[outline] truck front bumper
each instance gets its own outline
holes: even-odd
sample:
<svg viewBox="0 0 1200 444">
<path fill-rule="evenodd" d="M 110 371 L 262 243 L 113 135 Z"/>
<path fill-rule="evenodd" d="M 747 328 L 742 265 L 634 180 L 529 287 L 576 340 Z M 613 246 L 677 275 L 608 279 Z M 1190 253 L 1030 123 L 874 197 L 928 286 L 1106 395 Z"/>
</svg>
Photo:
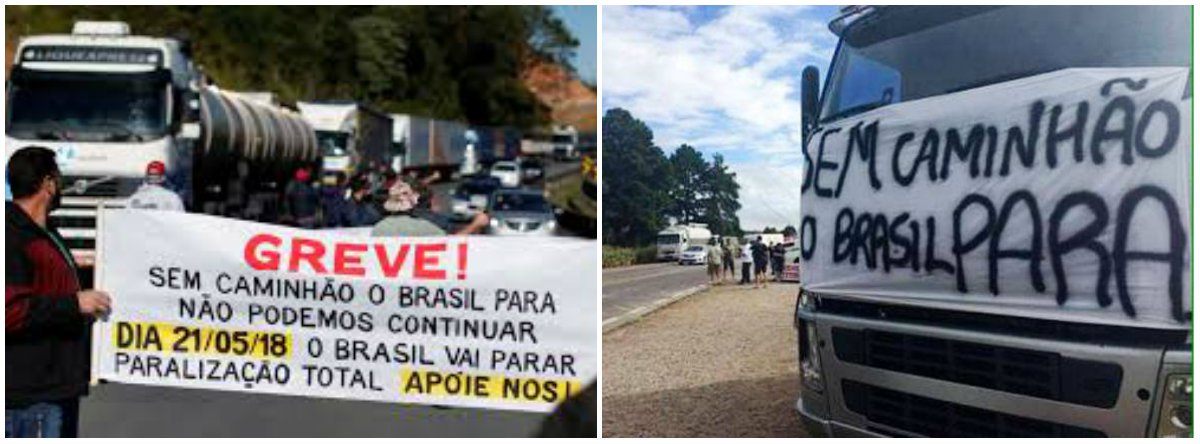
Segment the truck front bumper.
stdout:
<svg viewBox="0 0 1200 444">
<path fill-rule="evenodd" d="M 841 423 L 823 418 L 812 412 L 807 411 L 805 408 L 803 397 L 799 397 L 796 402 L 796 409 L 799 414 L 802 424 L 811 437 L 833 437 L 837 438 L 846 437 L 885 437 L 885 435 L 875 433 L 846 424 Z"/>
</svg>

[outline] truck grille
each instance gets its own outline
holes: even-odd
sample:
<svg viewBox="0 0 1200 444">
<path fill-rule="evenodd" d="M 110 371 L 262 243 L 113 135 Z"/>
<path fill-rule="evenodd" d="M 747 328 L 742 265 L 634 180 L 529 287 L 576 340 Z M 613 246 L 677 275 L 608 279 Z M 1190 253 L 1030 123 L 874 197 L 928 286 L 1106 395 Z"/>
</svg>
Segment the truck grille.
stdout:
<svg viewBox="0 0 1200 444">
<path fill-rule="evenodd" d="M 835 353 L 839 360 L 866 366 L 1006 392 L 1071 403 L 1107 408 L 1114 406 L 1121 387 L 1122 369 L 1118 364 L 1067 358 L 1055 353 L 998 346 L 986 344 L 872 330 L 854 330 L 834 327 L 833 340 Z"/>
<path fill-rule="evenodd" d="M 122 182 L 127 182 L 128 179 L 109 178 L 106 180 L 103 178 L 95 176 L 64 176 L 61 181 L 67 192 L 63 194 L 74 196 L 99 197 L 117 197 L 122 195 L 123 188 L 129 188 Z M 74 188 L 81 182 L 88 184 L 83 193 L 77 193 Z"/>
<path fill-rule="evenodd" d="M 871 422 L 929 437 L 1107 437 L 1104 433 L 1093 429 L 1078 427 L 997 412 L 905 393 L 851 380 L 843 380 L 841 385 L 847 409 L 864 416 Z"/>
<path fill-rule="evenodd" d="M 89 251 L 95 249 L 95 239 L 83 238 L 64 238 L 64 245 L 70 250 L 80 250 Z"/>
</svg>

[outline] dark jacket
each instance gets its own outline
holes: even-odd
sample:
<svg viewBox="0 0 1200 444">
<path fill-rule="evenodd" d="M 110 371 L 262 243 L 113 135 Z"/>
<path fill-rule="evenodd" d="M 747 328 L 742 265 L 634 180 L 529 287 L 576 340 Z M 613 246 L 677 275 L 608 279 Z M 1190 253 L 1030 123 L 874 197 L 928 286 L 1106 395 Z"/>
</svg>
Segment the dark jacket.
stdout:
<svg viewBox="0 0 1200 444">
<path fill-rule="evenodd" d="M 320 202 L 322 213 L 323 223 L 325 227 L 337 227 L 337 218 L 339 217 L 344 199 L 345 188 L 340 186 L 322 186 L 319 191 Z"/>
<path fill-rule="evenodd" d="M 293 221 L 297 221 L 314 218 L 317 214 L 320 199 L 316 190 L 309 184 L 302 182 L 293 180 L 286 185 L 284 193 L 283 208 L 284 214 Z"/>
<path fill-rule="evenodd" d="M 768 260 L 768 247 L 764 244 L 760 242 L 756 242 L 751 246 L 753 261 L 760 266 L 765 266 Z"/>
<path fill-rule="evenodd" d="M 17 205 L 6 202 L 6 311 L 5 315 L 6 329 L 6 407 L 22 407 L 36 402 L 68 399 L 86 395 L 90 376 L 90 320 L 80 313 L 76 294 L 80 289 L 74 263 L 61 238 L 53 228 L 42 229 Z"/>
</svg>

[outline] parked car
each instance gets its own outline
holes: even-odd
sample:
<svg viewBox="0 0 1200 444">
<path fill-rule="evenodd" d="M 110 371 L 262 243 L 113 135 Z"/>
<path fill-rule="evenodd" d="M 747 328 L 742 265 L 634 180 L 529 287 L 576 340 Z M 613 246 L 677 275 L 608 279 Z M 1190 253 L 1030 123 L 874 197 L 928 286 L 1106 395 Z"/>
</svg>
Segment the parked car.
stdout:
<svg viewBox="0 0 1200 444">
<path fill-rule="evenodd" d="M 522 180 L 520 167 L 515 161 L 499 161 L 492 165 L 490 175 L 495 178 L 499 179 L 501 186 L 509 188 L 515 188 L 521 186 Z"/>
<path fill-rule="evenodd" d="M 555 214 L 543 195 L 539 191 L 507 189 L 500 189 L 493 193 L 488 212 L 490 217 L 489 234 L 504 235 L 553 235 L 557 227 Z"/>
<path fill-rule="evenodd" d="M 501 187 L 500 180 L 495 177 L 479 175 L 465 178 L 463 183 L 455 190 L 451 197 L 452 218 L 456 221 L 468 220 L 480 212 L 487 209 L 493 192 Z"/>
<path fill-rule="evenodd" d="M 699 245 L 695 245 L 687 248 L 679 255 L 678 263 L 681 265 L 702 265 L 707 263 L 707 251 L 705 246 Z"/>
</svg>

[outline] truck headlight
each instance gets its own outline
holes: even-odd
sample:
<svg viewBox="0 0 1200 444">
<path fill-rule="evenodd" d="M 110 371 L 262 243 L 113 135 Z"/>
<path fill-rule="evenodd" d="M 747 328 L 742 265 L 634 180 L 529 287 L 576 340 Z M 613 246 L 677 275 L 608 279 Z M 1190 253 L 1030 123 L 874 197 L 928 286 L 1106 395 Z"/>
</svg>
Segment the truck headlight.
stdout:
<svg viewBox="0 0 1200 444">
<path fill-rule="evenodd" d="M 808 311 L 815 311 L 817 303 L 816 298 L 813 294 L 807 291 L 802 290 L 799 295 L 799 308 Z"/>
<path fill-rule="evenodd" d="M 1157 437 L 1191 437 L 1193 420 L 1192 405 L 1193 393 L 1192 389 L 1193 377 L 1190 373 L 1176 373 L 1168 375 L 1163 385 L 1162 402 L 1158 424 Z"/>
<path fill-rule="evenodd" d="M 816 326 L 812 321 L 800 320 L 798 331 L 800 338 L 800 362 L 801 378 L 804 385 L 817 392 L 822 392 L 824 388 L 819 350 L 819 338 Z"/>
</svg>

